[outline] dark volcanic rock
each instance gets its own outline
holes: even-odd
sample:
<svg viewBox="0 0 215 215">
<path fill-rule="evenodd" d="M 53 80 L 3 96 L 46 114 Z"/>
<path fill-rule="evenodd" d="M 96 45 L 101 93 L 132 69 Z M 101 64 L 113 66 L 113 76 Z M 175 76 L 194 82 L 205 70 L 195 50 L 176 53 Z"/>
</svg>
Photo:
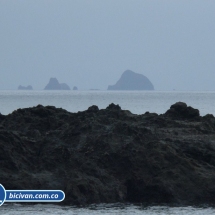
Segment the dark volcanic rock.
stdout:
<svg viewBox="0 0 215 215">
<path fill-rule="evenodd" d="M 29 84 L 26 88 L 25 86 L 19 85 L 18 90 L 33 90 L 33 87 L 30 85 Z"/>
<path fill-rule="evenodd" d="M 49 82 L 44 89 L 45 90 L 70 90 L 70 87 L 65 83 L 59 83 L 57 79 L 55 78 L 50 78 Z"/>
<path fill-rule="evenodd" d="M 191 107 L 188 107 L 186 103 L 180 102 L 178 102 L 176 103 L 170 107 L 170 108 L 165 114 L 165 115 L 170 116 L 177 118 L 184 118 L 191 119 L 197 117 L 199 117 L 200 116 L 199 111 L 198 109 L 195 109 Z"/>
<path fill-rule="evenodd" d="M 65 110 L 51 106 L 45 107 L 41 105 L 31 108 L 19 109 L 6 116 L 0 115 L 0 181 L 6 189 L 61 189 L 66 193 L 65 204 L 79 204 L 109 202 L 128 202 L 165 203 L 175 203 L 183 205 L 202 203 L 215 203 L 215 118 L 209 114 L 203 117 L 199 116 L 199 111 L 188 106 L 184 103 L 175 103 L 166 113 L 161 115 L 147 112 L 142 115 L 136 115 L 121 109 L 119 105 L 111 104 L 105 109 L 100 109 L 94 105 L 90 107 L 85 112 L 71 113 Z"/>
<path fill-rule="evenodd" d="M 153 85 L 147 77 L 141 74 L 139 74 L 129 70 L 126 70 L 122 75 L 115 85 L 112 85 L 108 86 L 108 90 L 154 90 L 154 86 Z"/>
<path fill-rule="evenodd" d="M 95 112 L 99 111 L 99 110 L 98 106 L 94 105 L 92 107 L 91 105 L 88 109 L 88 111 Z"/>
</svg>

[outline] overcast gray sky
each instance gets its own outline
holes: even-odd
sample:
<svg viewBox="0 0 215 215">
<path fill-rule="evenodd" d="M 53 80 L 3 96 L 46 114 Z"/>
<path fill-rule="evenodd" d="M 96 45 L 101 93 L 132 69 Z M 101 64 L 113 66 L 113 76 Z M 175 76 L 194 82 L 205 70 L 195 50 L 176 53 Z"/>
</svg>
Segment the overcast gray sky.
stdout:
<svg viewBox="0 0 215 215">
<path fill-rule="evenodd" d="M 55 77 L 61 82 L 66 82 L 71 88 L 76 85 L 79 89 L 86 90 L 92 88 L 107 89 L 108 85 L 115 83 L 126 69 L 143 74 L 151 80 L 156 90 L 215 90 L 215 0 L 209 0 L 92 0 L 0 0 L 0 89 L 16 89 L 19 84 L 26 85 L 31 84 L 34 89 L 43 89 L 48 82 L 50 77 Z"/>
</svg>

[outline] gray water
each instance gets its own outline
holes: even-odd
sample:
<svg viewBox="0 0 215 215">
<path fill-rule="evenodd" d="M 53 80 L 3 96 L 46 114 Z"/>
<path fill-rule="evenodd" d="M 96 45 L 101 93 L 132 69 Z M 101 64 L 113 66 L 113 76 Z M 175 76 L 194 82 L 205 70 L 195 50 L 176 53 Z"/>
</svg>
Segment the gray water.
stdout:
<svg viewBox="0 0 215 215">
<path fill-rule="evenodd" d="M 28 206 L 19 204 L 4 204 L 0 209 L 0 214 L 5 215 L 45 215 L 49 214 L 58 215 L 102 215 L 159 215 L 204 215 L 210 215 L 215 214 L 215 209 L 210 207 L 180 207 L 158 206 L 154 206 L 148 207 L 139 205 L 125 204 L 107 204 L 91 205 L 87 207 L 77 208 L 79 207 L 65 206 L 61 206 L 53 205 L 49 204 L 45 205 L 40 204 Z"/>
<path fill-rule="evenodd" d="M 185 102 L 189 105 L 200 110 L 200 114 L 203 115 L 210 113 L 215 115 L 215 92 L 174 92 L 176 91 L 168 92 L 163 92 L 155 91 L 153 92 L 141 91 L 75 91 L 0 91 L 0 112 L 3 114 L 7 114 L 19 108 L 23 108 L 35 106 L 39 104 L 46 105 L 52 105 L 57 107 L 61 107 L 71 112 L 76 112 L 86 110 L 89 106 L 93 105 L 97 105 L 100 109 L 105 108 L 111 103 L 119 104 L 122 109 L 130 110 L 133 113 L 138 114 L 142 114 L 147 111 L 151 112 L 155 112 L 159 114 L 164 113 L 170 106 L 176 102 L 181 101 Z"/>
<path fill-rule="evenodd" d="M 210 113 L 215 115 L 215 92 L 166 92 L 126 91 L 118 91 L 114 92 L 106 91 L 0 91 L 0 112 L 3 114 L 8 114 L 19 108 L 33 107 L 39 104 L 46 105 L 51 105 L 63 108 L 71 112 L 76 112 L 85 110 L 92 105 L 97 105 L 100 109 L 105 108 L 111 103 L 119 104 L 122 109 L 130 110 L 133 113 L 138 114 L 142 114 L 147 111 L 151 112 L 155 112 L 159 114 L 164 113 L 170 106 L 176 102 L 181 101 L 185 102 L 189 105 L 200 110 L 200 114 L 203 115 Z M 37 215 L 53 214 L 72 215 L 86 215 L 90 214 L 95 215 L 101 214 L 106 215 L 112 214 L 121 215 L 129 215 L 136 214 L 147 215 L 145 214 L 154 215 L 162 214 L 173 215 L 183 215 L 204 214 L 206 215 L 215 214 L 215 208 L 209 207 L 181 207 L 159 206 L 147 207 L 142 205 L 122 204 L 102 204 L 79 208 L 70 206 L 61 206 L 54 204 L 39 204 L 33 205 L 5 203 L 4 205 L 0 207 L 0 214 L 11 215 L 21 215 L 19 214 L 30 215 L 32 214 Z"/>
</svg>

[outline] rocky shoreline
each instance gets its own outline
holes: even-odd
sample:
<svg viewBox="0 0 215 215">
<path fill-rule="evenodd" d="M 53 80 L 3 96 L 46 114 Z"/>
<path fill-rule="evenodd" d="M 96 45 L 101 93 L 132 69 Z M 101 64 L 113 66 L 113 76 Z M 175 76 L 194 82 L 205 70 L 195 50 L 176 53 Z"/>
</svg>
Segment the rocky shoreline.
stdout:
<svg viewBox="0 0 215 215">
<path fill-rule="evenodd" d="M 150 204 L 161 204 L 161 203 L 186 205 L 199 204 L 215 204 L 215 119 L 213 115 L 200 116 L 198 110 L 188 106 L 184 103 L 178 102 L 170 107 L 165 114 L 147 113 L 140 115 L 133 114 L 129 111 L 123 110 L 117 105 L 111 104 L 105 109 L 100 109 L 96 106 L 91 106 L 85 112 L 71 113 L 60 108 L 39 105 L 31 108 L 19 109 L 8 115 L 0 115 L 0 183 L 7 189 L 59 189 L 64 191 L 66 196 L 62 204 L 77 204 L 127 202 L 142 202 Z"/>
</svg>

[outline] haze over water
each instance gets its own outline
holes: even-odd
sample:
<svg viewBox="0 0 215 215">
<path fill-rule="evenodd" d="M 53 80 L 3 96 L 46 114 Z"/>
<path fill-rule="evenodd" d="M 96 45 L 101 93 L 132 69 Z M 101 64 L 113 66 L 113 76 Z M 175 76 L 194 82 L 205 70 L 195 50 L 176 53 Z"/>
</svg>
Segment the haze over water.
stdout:
<svg viewBox="0 0 215 215">
<path fill-rule="evenodd" d="M 66 0 L 62 1 L 56 0 L 24 0 L 20 1 L 0 0 L 0 27 L 1 31 L 0 42 L 0 89 L 16 89 L 20 85 L 32 85 L 35 90 L 43 90 L 51 77 L 56 77 L 60 83 L 66 82 L 71 89 L 75 86 L 82 90 L 95 89 L 107 90 L 108 85 L 114 84 L 125 70 L 129 69 L 137 73 L 141 73 L 150 79 L 156 90 L 194 90 L 198 91 L 209 90 L 215 90 L 214 82 L 215 78 L 215 41 L 214 12 L 215 0 L 182 0 L 178 1 L 166 0 L 159 1 L 155 0 L 110 0 L 106 1 L 96 0 Z"/>
</svg>

